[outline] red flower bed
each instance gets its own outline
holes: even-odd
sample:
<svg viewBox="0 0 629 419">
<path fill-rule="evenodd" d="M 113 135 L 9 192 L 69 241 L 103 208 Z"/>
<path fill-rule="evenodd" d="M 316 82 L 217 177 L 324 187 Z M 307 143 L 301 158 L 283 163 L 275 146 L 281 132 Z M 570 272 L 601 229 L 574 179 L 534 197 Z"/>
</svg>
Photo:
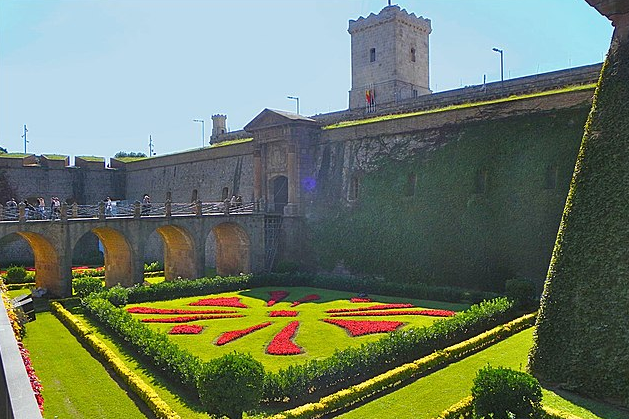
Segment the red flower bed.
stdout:
<svg viewBox="0 0 629 419">
<path fill-rule="evenodd" d="M 167 333 L 170 334 L 200 334 L 203 329 L 203 327 L 199 325 L 187 325 L 183 324 L 185 325 L 177 325 L 170 329 L 171 330 Z"/>
<path fill-rule="evenodd" d="M 240 302 L 240 297 L 218 297 L 216 298 L 210 298 L 202 299 L 192 303 L 189 303 L 189 305 L 194 306 L 223 306 L 241 308 L 247 308 L 247 306 Z"/>
<path fill-rule="evenodd" d="M 363 321 L 359 320 L 347 320 L 327 319 L 323 319 L 324 322 L 342 327 L 353 337 L 362 335 L 387 332 L 391 332 L 395 330 L 405 323 L 396 321 L 371 321 L 367 320 Z"/>
<path fill-rule="evenodd" d="M 353 312 L 375 310 L 387 310 L 405 308 L 412 308 L 413 304 L 397 303 L 395 304 L 384 304 L 376 305 L 368 307 L 348 308 L 343 308 L 326 310 L 326 313 L 338 313 Z"/>
<path fill-rule="evenodd" d="M 43 387 L 42 386 L 36 374 L 31 362 L 29 351 L 24 347 L 22 342 L 18 341 L 17 344 L 30 381 L 31 387 L 33 391 L 41 413 L 43 414 L 44 408 L 44 399 L 41 393 Z M 0 300 L 0 304 L 2 303 Z"/>
<path fill-rule="evenodd" d="M 276 311 L 273 311 L 269 312 L 269 317 L 295 317 L 298 315 L 298 311 L 286 310 L 280 310 Z"/>
<path fill-rule="evenodd" d="M 308 302 L 321 299 L 320 298 L 320 296 L 316 294 L 310 294 L 312 295 L 308 295 L 296 301 L 291 304 L 291 307 L 294 307 L 302 303 Z"/>
<path fill-rule="evenodd" d="M 185 316 L 178 317 L 158 318 L 146 318 L 141 320 L 142 322 L 151 323 L 183 323 L 200 320 L 207 320 L 216 319 L 231 318 L 246 317 L 242 314 L 226 314 L 222 315 L 207 315 Z"/>
<path fill-rule="evenodd" d="M 266 348 L 266 353 L 273 355 L 294 355 L 303 353 L 302 349 L 293 342 L 292 341 L 299 325 L 299 321 L 292 321 L 276 335 Z"/>
<path fill-rule="evenodd" d="M 369 298 L 366 298 L 354 297 L 350 299 L 351 304 L 352 303 L 368 303 L 373 301 Z"/>
<path fill-rule="evenodd" d="M 287 297 L 290 293 L 286 291 L 272 291 L 270 292 L 269 292 L 271 299 L 267 302 L 267 306 L 270 307 Z"/>
<path fill-rule="evenodd" d="M 264 322 L 266 323 L 259 324 L 245 329 L 230 331 L 221 334 L 215 343 L 216 346 L 221 346 L 232 341 L 251 333 L 255 331 L 266 327 L 272 324 L 271 322 Z"/>
<path fill-rule="evenodd" d="M 144 307 L 131 307 L 126 309 L 129 313 L 140 314 L 218 314 L 237 313 L 237 311 L 231 310 L 197 310 L 175 309 L 167 309 Z"/>
<path fill-rule="evenodd" d="M 413 310 L 409 311 L 397 310 L 391 310 L 387 311 L 370 311 L 352 312 L 348 313 L 346 312 L 341 313 L 331 314 L 331 317 L 361 316 L 381 316 L 404 315 L 422 315 L 427 316 L 446 317 L 450 317 L 455 315 L 456 313 L 452 311 L 446 310 Z"/>
</svg>

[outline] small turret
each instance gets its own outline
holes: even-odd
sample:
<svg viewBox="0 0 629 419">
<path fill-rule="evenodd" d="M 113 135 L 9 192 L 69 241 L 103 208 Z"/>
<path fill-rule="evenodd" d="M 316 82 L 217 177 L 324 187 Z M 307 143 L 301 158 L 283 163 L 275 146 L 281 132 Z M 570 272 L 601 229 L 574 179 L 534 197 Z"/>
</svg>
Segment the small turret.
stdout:
<svg viewBox="0 0 629 419">
<path fill-rule="evenodd" d="M 226 123 L 227 115 L 216 114 L 212 116 L 212 131 L 210 139 L 210 143 L 214 143 L 217 142 L 220 135 L 227 133 L 227 128 Z"/>
</svg>

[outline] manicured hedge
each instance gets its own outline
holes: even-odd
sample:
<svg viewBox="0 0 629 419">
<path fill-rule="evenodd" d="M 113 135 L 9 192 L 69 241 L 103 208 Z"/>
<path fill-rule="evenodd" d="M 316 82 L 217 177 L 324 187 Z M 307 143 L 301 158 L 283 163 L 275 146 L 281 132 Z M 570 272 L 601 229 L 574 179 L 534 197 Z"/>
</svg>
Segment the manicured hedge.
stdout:
<svg viewBox="0 0 629 419">
<path fill-rule="evenodd" d="M 316 398 L 335 390 L 369 378 L 395 367 L 422 357 L 434 351 L 464 340 L 506 321 L 513 317 L 512 303 L 505 298 L 499 298 L 492 301 L 481 303 L 448 319 L 440 320 L 427 327 L 406 329 L 389 335 L 378 341 L 339 351 L 327 359 L 310 361 L 304 364 L 289 367 L 276 373 L 266 372 L 262 399 L 267 402 L 295 402 Z M 136 320 L 124 309 L 115 307 L 108 299 L 112 290 L 87 296 L 83 301 L 86 311 L 127 342 L 137 353 L 172 380 L 190 391 L 196 391 L 197 375 L 203 364 L 201 360 L 171 342 L 166 335 L 152 330 Z M 212 292 L 221 292 L 253 285 L 250 276 L 221 278 L 171 282 L 149 287 L 133 287 L 125 290 L 125 296 L 131 302 L 181 297 Z M 115 300 L 121 298 L 119 288 L 115 293 Z"/>
<path fill-rule="evenodd" d="M 629 149 L 629 38 L 620 43 L 613 43 L 602 71 L 593 106 L 585 130 L 543 294 L 535 341 L 530 358 L 530 369 L 543 380 L 558 383 L 596 398 L 612 398 L 629 407 L 629 330 L 627 326 L 629 317 Z"/>
</svg>

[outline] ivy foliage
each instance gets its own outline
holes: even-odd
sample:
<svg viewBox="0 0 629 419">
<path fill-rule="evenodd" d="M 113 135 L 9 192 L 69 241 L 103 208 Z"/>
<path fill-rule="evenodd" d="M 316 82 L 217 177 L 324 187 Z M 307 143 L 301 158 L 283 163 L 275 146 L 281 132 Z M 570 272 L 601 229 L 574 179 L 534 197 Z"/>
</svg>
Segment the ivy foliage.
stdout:
<svg viewBox="0 0 629 419">
<path fill-rule="evenodd" d="M 517 277 L 535 279 L 540 289 L 548 266 L 578 148 L 587 111 L 579 108 L 526 116 L 516 116 L 441 130 L 436 143 L 442 145 L 434 151 L 417 153 L 401 162 L 385 155 L 376 162 L 377 169 L 362 176 L 358 201 L 350 207 L 340 202 L 332 206 L 326 196 L 319 200 L 325 205 L 312 213 L 325 213 L 326 217 L 311 217 L 310 228 L 319 265 L 331 269 L 340 261 L 354 272 L 386 276 L 392 282 L 441 284 L 502 292 L 506 279 Z M 343 164 L 324 161 L 330 166 L 329 177 L 338 175 L 334 168 Z M 333 181 L 322 179 L 318 183 L 324 187 Z M 335 155 L 343 156 L 349 153 L 336 151 Z"/>
<path fill-rule="evenodd" d="M 593 106 L 585 130 L 543 294 L 535 342 L 529 361 L 532 371 L 545 380 L 563 384 L 568 387 L 598 398 L 614 398 L 629 407 L 629 322 L 629 203 L 629 105 L 629 39 L 622 43 L 613 44 L 602 71 Z"/>
</svg>

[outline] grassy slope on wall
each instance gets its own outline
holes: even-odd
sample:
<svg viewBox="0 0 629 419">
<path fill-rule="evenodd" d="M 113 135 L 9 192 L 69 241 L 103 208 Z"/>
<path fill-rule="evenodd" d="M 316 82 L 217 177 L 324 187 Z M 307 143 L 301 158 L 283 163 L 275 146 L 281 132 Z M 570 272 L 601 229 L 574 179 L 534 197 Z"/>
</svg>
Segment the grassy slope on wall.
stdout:
<svg viewBox="0 0 629 419">
<path fill-rule="evenodd" d="M 549 261 L 577 152 L 587 111 L 581 109 L 490 121 L 441 132 L 446 145 L 427 156 L 412 156 L 404 162 L 392 161 L 383 156 L 379 169 L 364 176 L 361 181 L 360 198 L 352 208 L 339 206 L 321 208 L 327 215 L 310 224 L 320 266 L 331 268 L 341 259 L 353 271 L 371 274 L 384 274 L 391 280 L 405 282 L 425 282 L 496 290 L 502 287 L 506 279 L 519 275 L 538 280 L 541 286 Z M 557 175 L 555 188 L 548 188 L 548 176 L 554 179 L 555 167 Z M 486 171 L 485 193 L 478 193 L 481 186 Z M 416 176 L 415 188 L 411 188 L 409 180 Z"/>
<path fill-rule="evenodd" d="M 536 337 L 536 345 L 531 353 L 530 366 L 538 376 L 595 396 L 624 398 L 624 403 L 629 406 L 629 326 L 629 164 L 629 42 L 625 42 L 621 47 L 611 49 L 600 80 L 591 114 L 588 120 L 545 287 Z"/>
</svg>

